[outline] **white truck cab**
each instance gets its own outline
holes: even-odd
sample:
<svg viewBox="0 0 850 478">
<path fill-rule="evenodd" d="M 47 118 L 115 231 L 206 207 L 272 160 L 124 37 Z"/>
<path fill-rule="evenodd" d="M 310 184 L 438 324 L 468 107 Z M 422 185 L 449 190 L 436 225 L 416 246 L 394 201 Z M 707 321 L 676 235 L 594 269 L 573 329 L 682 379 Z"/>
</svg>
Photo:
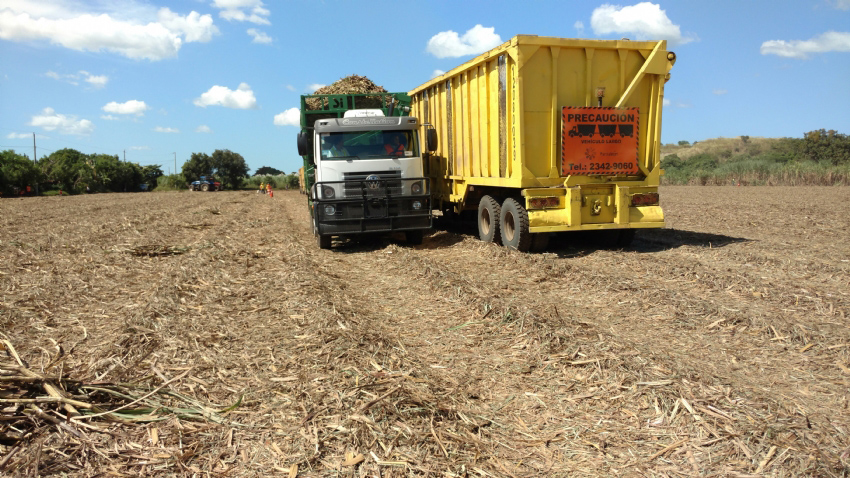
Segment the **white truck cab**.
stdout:
<svg viewBox="0 0 850 478">
<path fill-rule="evenodd" d="M 409 116 L 386 116 L 381 109 L 353 109 L 345 111 L 342 117 L 321 118 L 314 121 L 311 128 L 299 135 L 299 151 L 306 159 L 311 158 L 314 181 L 308 192 L 314 231 L 320 248 L 330 248 L 333 236 L 341 237 L 370 233 L 404 232 L 409 243 L 417 244 L 421 243 L 424 232 L 432 227 L 429 178 L 424 177 L 422 153 L 419 138 L 419 120 Z"/>
</svg>

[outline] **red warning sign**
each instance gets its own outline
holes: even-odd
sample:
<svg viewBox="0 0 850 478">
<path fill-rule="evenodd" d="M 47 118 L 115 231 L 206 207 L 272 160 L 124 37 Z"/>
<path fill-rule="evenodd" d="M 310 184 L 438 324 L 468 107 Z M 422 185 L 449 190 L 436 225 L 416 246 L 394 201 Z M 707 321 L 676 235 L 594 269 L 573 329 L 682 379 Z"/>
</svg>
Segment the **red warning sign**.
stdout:
<svg viewBox="0 0 850 478">
<path fill-rule="evenodd" d="M 638 163 L 639 123 L 639 108 L 587 107 L 562 107 L 562 175 L 629 175 L 639 173 Z"/>
</svg>

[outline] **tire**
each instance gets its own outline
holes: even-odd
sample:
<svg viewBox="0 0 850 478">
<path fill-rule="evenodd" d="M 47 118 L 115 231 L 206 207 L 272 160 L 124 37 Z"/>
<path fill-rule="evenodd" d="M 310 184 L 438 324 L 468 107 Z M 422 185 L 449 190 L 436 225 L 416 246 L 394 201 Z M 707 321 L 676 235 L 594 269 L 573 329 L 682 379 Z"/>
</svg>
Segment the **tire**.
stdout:
<svg viewBox="0 0 850 478">
<path fill-rule="evenodd" d="M 500 228 L 502 244 L 507 247 L 522 252 L 526 252 L 530 250 L 533 236 L 529 231 L 529 218 L 526 209 L 516 200 L 508 197 L 502 205 L 500 219 Z"/>
<path fill-rule="evenodd" d="M 208 192 L 210 188 L 210 185 L 208 184 L 202 184 L 201 187 L 201 191 L 206 192 Z"/>
<path fill-rule="evenodd" d="M 313 230 L 315 237 L 316 235 L 317 244 L 320 249 L 331 249 L 332 243 L 332 235 L 322 235 L 318 233 L 318 229 L 315 218 L 314 216 L 312 220 L 313 224 Z"/>
<path fill-rule="evenodd" d="M 550 233 L 533 233 L 532 236 L 532 244 L 531 242 L 530 252 L 544 252 L 547 248 L 549 244 L 550 240 Z"/>
<path fill-rule="evenodd" d="M 487 242 L 501 243 L 501 238 L 499 232 L 499 224 L 501 213 L 501 208 L 496 200 L 489 195 L 485 195 L 481 199 L 479 203 L 477 218 L 479 237 L 482 241 Z"/>
<path fill-rule="evenodd" d="M 420 230 L 415 230 L 413 231 L 406 231 L 405 233 L 406 243 L 410 245 L 421 245 L 423 241 L 424 231 Z"/>
<path fill-rule="evenodd" d="M 331 249 L 332 243 L 332 237 L 329 235 L 321 235 L 317 234 L 317 244 L 320 249 Z"/>
</svg>

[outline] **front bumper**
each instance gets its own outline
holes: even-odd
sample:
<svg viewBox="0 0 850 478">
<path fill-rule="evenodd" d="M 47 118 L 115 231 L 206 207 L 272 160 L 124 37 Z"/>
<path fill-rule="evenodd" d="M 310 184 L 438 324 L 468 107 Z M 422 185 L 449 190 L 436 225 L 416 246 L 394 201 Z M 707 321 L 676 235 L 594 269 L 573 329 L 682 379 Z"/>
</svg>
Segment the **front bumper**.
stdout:
<svg viewBox="0 0 850 478">
<path fill-rule="evenodd" d="M 311 193 L 313 214 L 318 235 L 345 235 L 428 229 L 432 227 L 430 188 L 430 182 L 427 177 L 399 179 L 322 182 L 314 184 Z M 333 197 L 323 197 L 329 188 L 334 191 Z"/>
</svg>

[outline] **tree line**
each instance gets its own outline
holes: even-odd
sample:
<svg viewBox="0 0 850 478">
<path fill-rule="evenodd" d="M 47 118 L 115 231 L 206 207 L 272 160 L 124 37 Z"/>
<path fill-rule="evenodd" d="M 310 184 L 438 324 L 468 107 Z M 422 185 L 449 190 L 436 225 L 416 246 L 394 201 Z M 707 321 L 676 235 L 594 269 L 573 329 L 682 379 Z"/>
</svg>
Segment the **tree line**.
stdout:
<svg viewBox="0 0 850 478">
<path fill-rule="evenodd" d="M 834 130 L 819 129 L 805 133 L 802 138 L 752 138 L 746 135 L 735 138 L 719 138 L 692 143 L 681 141 L 676 145 L 665 145 L 662 149 L 661 167 L 666 171 L 662 181 L 667 184 L 748 184 L 787 185 L 829 185 L 850 184 L 850 135 L 838 133 Z"/>
<path fill-rule="evenodd" d="M 240 187 L 242 180 L 248 176 L 248 165 L 240 154 L 227 150 L 217 150 L 211 155 L 204 153 L 193 153 L 188 161 L 183 164 L 181 174 L 165 178 L 161 165 L 141 166 L 135 163 L 121 161 L 117 155 L 95 154 L 85 154 L 67 147 L 35 161 L 10 149 L 0 152 L 0 192 L 4 195 L 15 195 L 23 193 L 42 193 L 56 191 L 72 194 L 91 192 L 128 192 L 155 189 L 161 180 L 167 179 L 172 187 L 185 187 L 186 183 L 196 180 L 202 175 L 213 177 L 220 182 L 224 188 L 234 189 Z"/>
</svg>

